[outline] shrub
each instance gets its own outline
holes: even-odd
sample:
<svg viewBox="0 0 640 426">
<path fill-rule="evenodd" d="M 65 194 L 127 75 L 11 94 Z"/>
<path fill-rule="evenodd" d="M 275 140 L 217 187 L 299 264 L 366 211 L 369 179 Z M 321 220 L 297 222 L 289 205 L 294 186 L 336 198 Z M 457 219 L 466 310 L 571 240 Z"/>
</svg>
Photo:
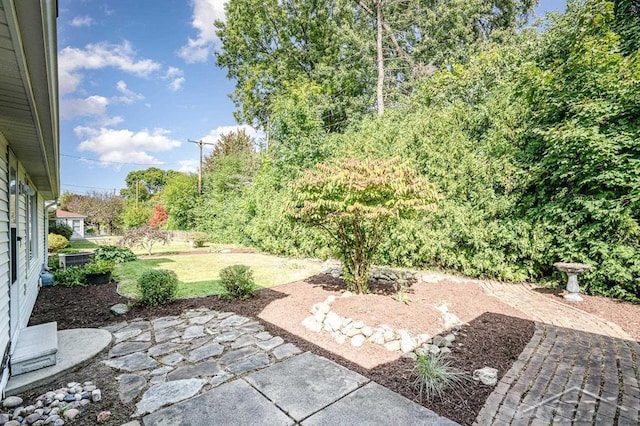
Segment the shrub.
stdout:
<svg viewBox="0 0 640 426">
<path fill-rule="evenodd" d="M 220 271 L 220 278 L 225 292 L 222 297 L 229 300 L 244 299 L 252 297 L 257 288 L 257 287 L 254 281 L 253 274 L 249 267 L 245 265 L 233 265 L 225 268 Z"/>
<path fill-rule="evenodd" d="M 54 272 L 54 282 L 56 285 L 59 284 L 68 287 L 85 286 L 85 272 L 83 267 L 77 266 L 72 266 L 65 269 L 59 269 Z"/>
<path fill-rule="evenodd" d="M 54 223 L 56 224 L 51 224 L 49 227 L 49 233 L 59 235 L 64 237 L 68 240 L 70 239 L 73 233 L 72 229 L 69 225 L 61 223 Z"/>
<path fill-rule="evenodd" d="M 84 270 L 85 274 L 101 274 L 113 271 L 115 265 L 114 262 L 107 260 L 100 260 L 94 258 L 94 260 L 84 265 Z"/>
<path fill-rule="evenodd" d="M 171 235 L 166 231 L 155 229 L 148 225 L 144 225 L 136 228 L 132 228 L 126 231 L 122 237 L 120 243 L 125 246 L 137 246 L 146 250 L 148 255 L 151 255 L 152 247 L 157 243 L 167 244 L 171 239 Z"/>
<path fill-rule="evenodd" d="M 464 381 L 471 380 L 468 373 L 451 366 L 450 362 L 445 355 L 441 354 L 435 355 L 428 353 L 418 354 L 413 371 L 415 378 L 413 383 L 418 392 L 421 399 L 424 395 L 428 400 L 435 396 L 442 397 L 445 390 L 460 390 Z"/>
<path fill-rule="evenodd" d="M 147 271 L 140 276 L 136 282 L 141 294 L 141 303 L 147 306 L 153 307 L 166 304 L 174 300 L 177 290 L 178 280 L 175 272 L 161 269 Z"/>
<path fill-rule="evenodd" d="M 69 245 L 69 240 L 61 235 L 50 233 L 48 236 L 48 252 L 57 252 L 63 249 Z"/>
<path fill-rule="evenodd" d="M 209 237 L 207 233 L 201 232 L 192 232 L 194 233 L 190 233 L 188 238 L 190 243 L 191 241 L 192 243 L 192 247 L 195 248 L 203 247 L 205 243 L 209 241 Z"/>
<path fill-rule="evenodd" d="M 107 245 L 98 247 L 95 251 L 95 260 L 104 260 L 111 261 L 115 263 L 123 263 L 137 260 L 137 256 L 133 252 L 132 250 L 127 247 L 122 247 L 116 246 Z"/>
</svg>

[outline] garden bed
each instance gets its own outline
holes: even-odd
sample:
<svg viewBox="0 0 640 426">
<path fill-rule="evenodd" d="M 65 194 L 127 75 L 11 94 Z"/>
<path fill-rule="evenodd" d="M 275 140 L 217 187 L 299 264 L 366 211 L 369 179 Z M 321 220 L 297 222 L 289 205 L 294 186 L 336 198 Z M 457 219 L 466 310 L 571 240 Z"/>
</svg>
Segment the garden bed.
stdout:
<svg viewBox="0 0 640 426">
<path fill-rule="evenodd" d="M 339 346 L 327 333 L 312 333 L 300 325 L 313 303 L 324 300 L 330 293 L 339 295 L 344 286 L 343 281 L 319 274 L 311 279 L 259 291 L 256 297 L 245 301 L 229 302 L 213 297 L 183 299 L 166 306 L 151 309 L 135 307 L 124 317 L 117 317 L 109 311 L 110 306 L 130 300 L 116 294 L 116 284 L 78 288 L 50 287 L 41 290 L 30 321 L 31 325 L 57 320 L 60 329 L 103 326 L 123 319 L 148 318 L 177 314 L 185 309 L 203 306 L 218 310 L 230 311 L 260 319 L 270 332 L 298 345 L 301 349 L 311 351 L 340 363 L 409 398 L 421 402 L 411 384 L 411 371 L 413 362 L 383 348 L 368 344 L 357 349 L 348 343 Z M 393 300 L 385 286 L 372 287 L 376 294 L 357 296 L 335 302 L 335 309 L 342 315 L 361 316 L 357 319 L 374 323 L 383 315 L 394 328 L 401 326 L 432 333 L 441 329 L 423 317 L 425 305 L 433 303 L 447 303 L 452 312 L 468 323 L 458 335 L 451 358 L 455 366 L 469 372 L 485 366 L 497 367 L 501 375 L 505 373 L 529 340 L 533 332 L 533 324 L 520 313 L 485 295 L 474 285 L 444 283 L 415 285 L 410 291 L 411 302 L 407 305 Z M 118 401 L 116 380 L 97 360 L 79 372 L 72 373 L 56 382 L 61 384 L 75 380 L 93 380 L 105 393 L 102 402 L 91 409 L 97 413 L 86 412 L 81 420 L 90 425 L 99 411 L 110 410 L 113 414 L 113 425 L 123 423 L 130 413 L 130 407 L 124 406 Z M 422 405 L 463 424 L 471 424 L 493 388 L 470 382 L 460 394 L 449 394 L 442 400 L 422 401 Z M 32 393 L 46 391 L 46 386 Z"/>
</svg>

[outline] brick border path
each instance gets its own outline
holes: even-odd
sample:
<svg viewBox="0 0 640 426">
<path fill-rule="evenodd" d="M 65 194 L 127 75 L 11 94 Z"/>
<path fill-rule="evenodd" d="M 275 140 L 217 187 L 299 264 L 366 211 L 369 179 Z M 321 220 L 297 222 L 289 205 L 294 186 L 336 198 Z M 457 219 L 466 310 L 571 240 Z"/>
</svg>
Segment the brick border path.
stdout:
<svg viewBox="0 0 640 426">
<path fill-rule="evenodd" d="M 640 344 L 632 339 L 618 326 L 575 308 L 552 300 L 532 290 L 532 286 L 524 284 L 508 284 L 496 282 L 481 282 L 481 286 L 487 293 L 524 312 L 536 321 L 536 329 L 533 337 L 512 367 L 503 377 L 490 396 L 476 419 L 476 425 L 500 424 L 523 425 L 581 425 L 604 424 L 639 425 L 640 395 Z"/>
</svg>

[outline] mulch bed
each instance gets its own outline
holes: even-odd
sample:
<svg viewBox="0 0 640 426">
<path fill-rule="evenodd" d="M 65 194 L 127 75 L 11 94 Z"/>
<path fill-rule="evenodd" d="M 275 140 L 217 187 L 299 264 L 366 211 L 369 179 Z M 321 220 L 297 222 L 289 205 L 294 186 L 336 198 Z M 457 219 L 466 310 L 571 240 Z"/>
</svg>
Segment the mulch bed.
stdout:
<svg viewBox="0 0 640 426">
<path fill-rule="evenodd" d="M 227 302 L 214 296 L 210 297 L 179 300 L 166 306 L 151 309 L 135 306 L 126 315 L 115 317 L 108 308 L 117 303 L 126 303 L 132 301 L 116 294 L 116 286 L 114 283 L 80 288 L 49 287 L 41 289 L 29 325 L 33 325 L 57 320 L 59 329 L 94 327 L 100 327 L 119 321 L 179 314 L 185 309 L 201 307 L 224 311 L 232 311 L 238 314 L 254 318 L 262 323 L 269 332 L 297 345 L 304 351 L 311 351 L 347 367 L 406 397 L 419 403 L 441 415 L 463 424 L 472 424 L 493 388 L 470 382 L 458 393 L 449 393 L 441 400 L 421 401 L 412 385 L 413 379 L 411 373 L 413 362 L 403 358 L 373 368 L 367 369 L 268 322 L 261 320 L 258 316 L 263 309 L 272 302 L 287 296 L 275 289 L 262 289 L 252 299 L 234 302 Z M 450 357 L 453 366 L 469 372 L 487 366 L 498 368 L 500 378 L 517 358 L 533 335 L 534 325 L 530 320 L 494 313 L 484 313 L 473 320 L 461 330 L 456 341 L 457 346 Z M 23 395 L 28 401 L 49 390 L 66 385 L 67 382 L 93 380 L 103 393 L 102 402 L 90 404 L 82 409 L 81 416 L 72 423 L 79 425 L 94 425 L 97 413 L 106 410 L 111 411 L 112 415 L 109 425 L 120 425 L 128 421 L 134 407 L 120 403 L 114 371 L 100 362 L 107 354 L 103 354 L 89 364 L 48 385 Z"/>
</svg>

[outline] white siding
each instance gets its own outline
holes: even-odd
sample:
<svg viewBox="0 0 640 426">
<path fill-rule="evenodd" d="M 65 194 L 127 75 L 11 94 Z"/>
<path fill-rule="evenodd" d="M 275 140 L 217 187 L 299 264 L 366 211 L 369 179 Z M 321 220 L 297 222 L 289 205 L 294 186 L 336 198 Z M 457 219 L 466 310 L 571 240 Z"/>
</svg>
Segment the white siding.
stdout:
<svg viewBox="0 0 640 426">
<path fill-rule="evenodd" d="M 7 143 L 2 134 L 0 134 L 0 362 L 10 339 L 10 309 L 9 302 L 10 280 L 10 269 L 9 238 L 10 232 L 8 210 L 8 184 Z M 0 387 L 4 389 L 4 384 L 7 379 L 7 369 L 1 372 Z"/>
</svg>

